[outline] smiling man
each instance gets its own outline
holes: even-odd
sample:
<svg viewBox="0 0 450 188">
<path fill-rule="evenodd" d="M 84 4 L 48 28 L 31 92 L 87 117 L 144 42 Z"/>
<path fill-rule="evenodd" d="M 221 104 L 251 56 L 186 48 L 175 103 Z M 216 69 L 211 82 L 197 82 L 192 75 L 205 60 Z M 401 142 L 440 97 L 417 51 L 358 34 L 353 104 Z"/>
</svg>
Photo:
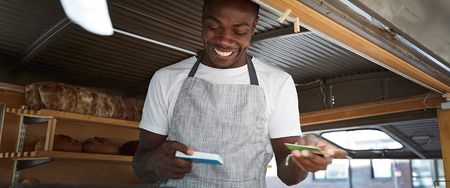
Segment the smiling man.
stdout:
<svg viewBox="0 0 450 188">
<path fill-rule="evenodd" d="M 155 73 L 150 83 L 140 127 L 140 144 L 133 161 L 133 165 L 136 175 L 146 182 L 162 182 L 165 186 L 184 187 L 265 187 L 266 166 L 275 153 L 279 178 L 288 185 L 293 185 L 303 180 L 309 172 L 325 169 L 334 157 L 344 157 L 346 153 L 330 144 L 313 136 L 301 136 L 297 95 L 293 80 L 289 74 L 269 66 L 257 59 L 247 55 L 247 51 L 258 20 L 259 5 L 247 0 L 205 0 L 202 19 L 202 40 L 205 48 L 198 56 L 189 58 L 160 70 Z M 224 160 L 224 165 L 201 164 L 175 157 L 176 150 L 192 156 L 193 151 L 219 154 Z M 285 148 L 284 143 L 296 143 L 323 147 L 324 157 L 305 151 L 290 151 Z M 292 157 L 286 158 L 291 153 Z"/>
<path fill-rule="evenodd" d="M 258 17 L 259 6 L 255 4 L 250 6 L 242 6 L 243 3 L 229 2 L 227 6 L 215 6 L 215 3 L 219 4 L 219 2 L 213 2 L 205 1 L 202 23 L 202 38 L 205 49 L 206 56 L 203 57 L 202 62 L 206 65 L 212 67 L 225 69 L 226 68 L 234 68 L 246 65 L 246 51 L 250 44 L 251 38 L 255 30 Z"/>
</svg>

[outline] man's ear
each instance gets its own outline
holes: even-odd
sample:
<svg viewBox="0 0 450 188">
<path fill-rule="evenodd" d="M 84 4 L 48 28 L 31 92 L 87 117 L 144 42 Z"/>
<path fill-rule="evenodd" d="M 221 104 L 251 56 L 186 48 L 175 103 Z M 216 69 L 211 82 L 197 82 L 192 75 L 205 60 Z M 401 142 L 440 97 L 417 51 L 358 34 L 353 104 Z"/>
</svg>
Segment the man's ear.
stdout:
<svg viewBox="0 0 450 188">
<path fill-rule="evenodd" d="M 259 20 L 259 16 L 258 15 L 255 19 L 254 23 L 253 24 L 253 32 L 252 30 L 253 34 L 252 34 L 253 36 L 256 32 L 256 26 Z"/>
</svg>

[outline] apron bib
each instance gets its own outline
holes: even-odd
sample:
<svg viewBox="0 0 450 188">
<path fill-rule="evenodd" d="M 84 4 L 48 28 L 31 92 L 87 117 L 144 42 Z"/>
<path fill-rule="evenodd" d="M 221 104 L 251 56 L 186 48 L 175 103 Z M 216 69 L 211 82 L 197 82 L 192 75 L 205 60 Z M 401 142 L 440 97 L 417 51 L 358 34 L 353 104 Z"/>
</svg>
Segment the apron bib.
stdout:
<svg viewBox="0 0 450 188">
<path fill-rule="evenodd" d="M 180 187 L 266 187 L 265 179 L 266 167 L 273 155 L 271 144 L 267 128 L 268 120 L 266 116 L 266 102 L 263 88 L 259 87 L 256 72 L 249 56 L 246 57 L 251 85 L 233 85 L 213 84 L 202 79 L 194 77 L 200 63 L 201 56 L 197 60 L 183 84 L 176 102 L 173 117 L 168 135 L 168 140 L 178 141 L 191 147 L 196 151 L 219 154 L 224 160 L 224 165 L 217 165 L 194 163 L 192 171 L 181 180 L 168 180 L 165 186 Z"/>
</svg>

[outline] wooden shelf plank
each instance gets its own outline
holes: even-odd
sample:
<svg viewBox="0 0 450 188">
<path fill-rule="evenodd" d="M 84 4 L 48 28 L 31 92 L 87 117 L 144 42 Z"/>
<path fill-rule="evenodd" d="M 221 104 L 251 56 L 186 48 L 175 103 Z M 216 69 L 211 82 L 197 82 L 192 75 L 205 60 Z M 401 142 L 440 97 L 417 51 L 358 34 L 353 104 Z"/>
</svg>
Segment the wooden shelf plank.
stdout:
<svg viewBox="0 0 450 188">
<path fill-rule="evenodd" d="M 25 160 L 33 160 L 50 158 L 69 159 L 95 160 L 105 161 L 124 162 L 131 162 L 133 157 L 132 156 L 118 155 L 103 154 L 87 153 L 67 152 L 61 151 L 34 151 L 30 152 L 12 152 L 0 153 L 0 159 L 4 159 Z"/>
<path fill-rule="evenodd" d="M 111 118 L 99 117 L 91 115 L 79 114 L 75 113 L 65 112 L 58 111 L 46 109 L 37 110 L 26 110 L 11 108 L 7 108 L 6 111 L 8 113 L 15 113 L 15 114 L 24 116 L 28 117 L 47 118 L 51 118 L 71 120 L 90 122 L 113 125 L 122 127 L 135 128 L 137 129 L 139 126 L 139 122 L 126 120 L 116 119 Z"/>
<path fill-rule="evenodd" d="M 0 153 L 0 159 L 19 158 L 34 157 L 38 156 L 37 155 L 35 151 L 33 151 L 31 152 L 8 152 Z"/>
<path fill-rule="evenodd" d="M 108 161 L 127 162 L 131 162 L 132 160 L 132 156 L 118 155 L 103 154 L 87 153 L 68 152 L 58 151 L 41 151 L 37 152 L 37 157 L 51 157 L 55 158 L 72 159 L 94 160 Z"/>
<path fill-rule="evenodd" d="M 9 91 L 13 91 L 21 93 L 25 93 L 25 87 L 20 85 L 11 84 L 11 83 L 0 82 L 0 89 Z"/>
<path fill-rule="evenodd" d="M 439 107 L 444 100 L 440 95 L 434 94 L 424 94 L 420 95 L 405 97 L 390 99 L 367 103 L 334 108 L 330 109 L 301 113 L 300 118 L 301 126 L 307 126 L 325 123 L 362 118 L 377 116 L 423 109 L 431 108 L 435 108 Z"/>
</svg>

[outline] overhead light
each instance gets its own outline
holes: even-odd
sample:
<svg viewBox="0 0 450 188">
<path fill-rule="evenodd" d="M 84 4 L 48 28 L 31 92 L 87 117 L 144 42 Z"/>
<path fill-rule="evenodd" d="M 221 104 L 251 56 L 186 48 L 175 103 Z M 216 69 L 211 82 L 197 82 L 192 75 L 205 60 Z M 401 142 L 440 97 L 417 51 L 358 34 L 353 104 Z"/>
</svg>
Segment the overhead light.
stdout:
<svg viewBox="0 0 450 188">
<path fill-rule="evenodd" d="M 86 30 L 93 33 L 100 35 L 109 36 L 113 34 L 113 29 L 107 5 L 106 0 L 60 0 L 65 13 L 70 20 L 75 23 L 79 25 Z"/>
<path fill-rule="evenodd" d="M 413 137 L 412 135 L 412 140 L 416 143 L 420 145 L 424 145 L 429 143 L 430 139 L 431 139 L 429 135 L 414 135 Z"/>
</svg>

